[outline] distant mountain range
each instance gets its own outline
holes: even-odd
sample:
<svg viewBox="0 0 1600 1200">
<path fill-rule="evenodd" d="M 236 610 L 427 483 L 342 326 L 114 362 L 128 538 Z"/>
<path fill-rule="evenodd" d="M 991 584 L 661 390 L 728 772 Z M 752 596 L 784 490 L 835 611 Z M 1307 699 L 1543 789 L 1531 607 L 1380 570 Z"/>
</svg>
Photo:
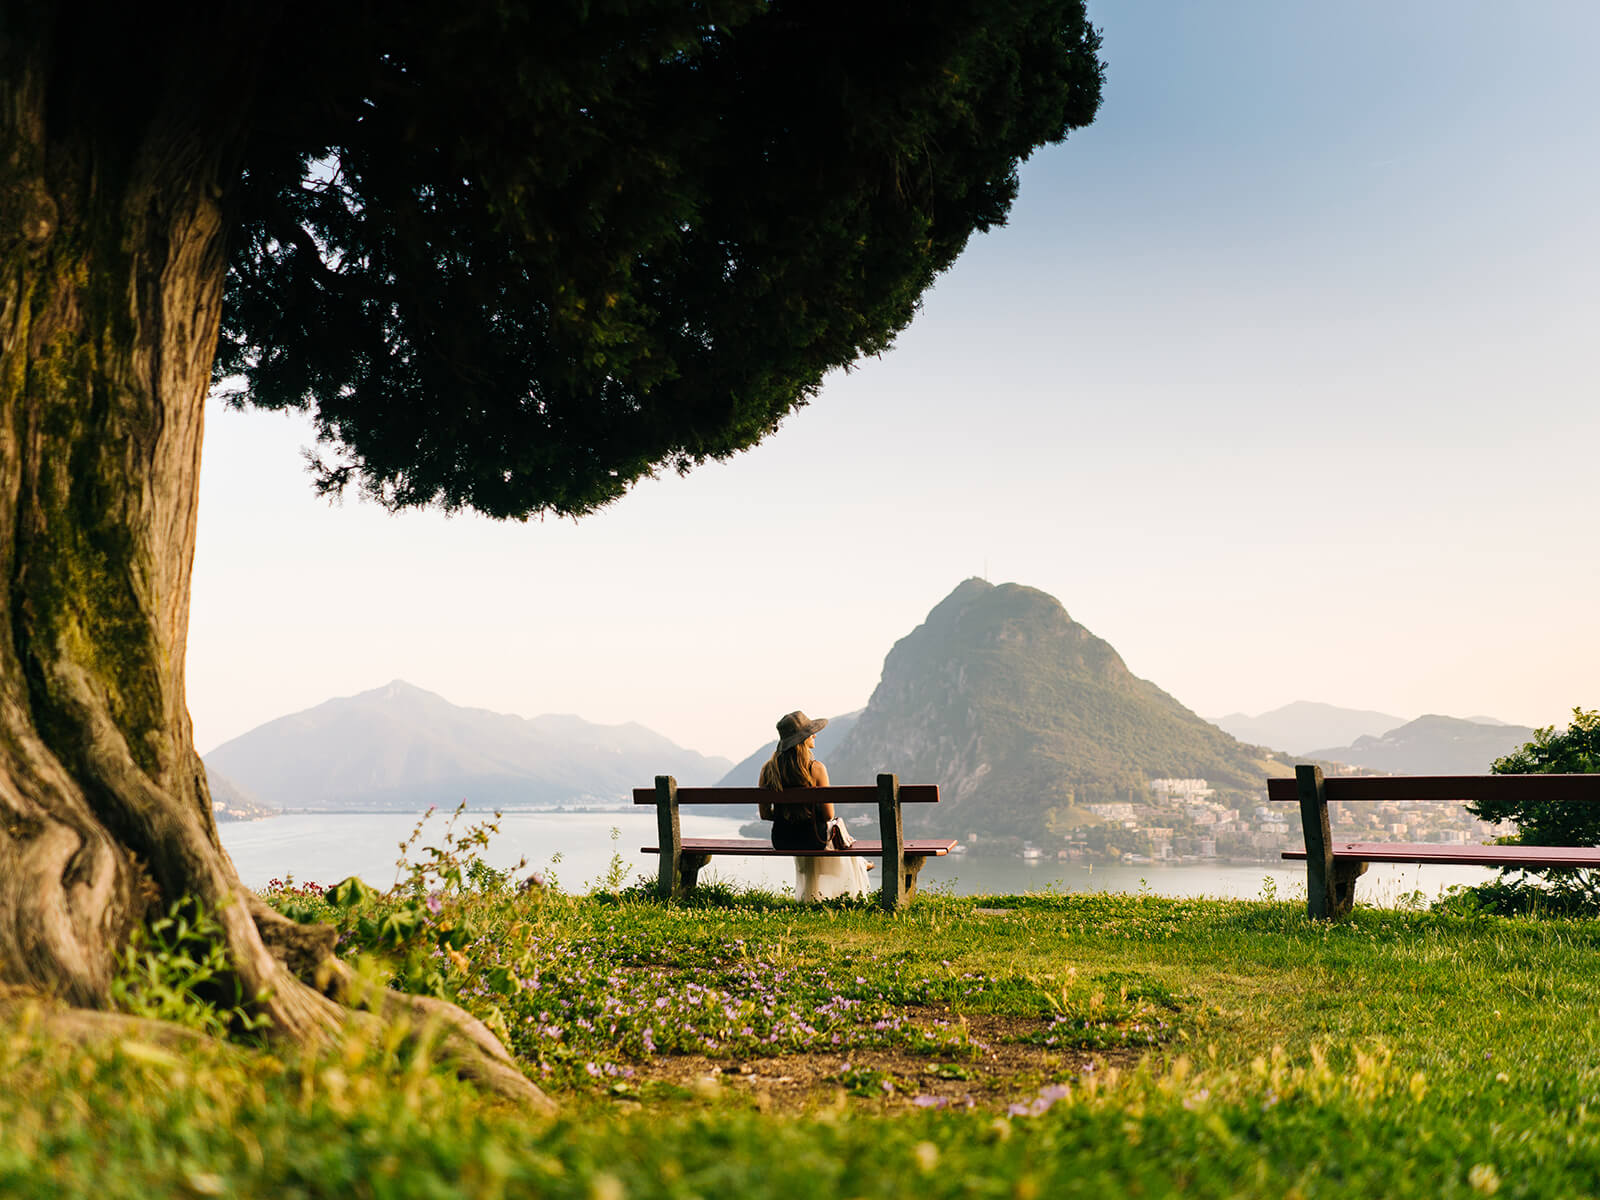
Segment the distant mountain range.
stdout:
<svg viewBox="0 0 1600 1200">
<path fill-rule="evenodd" d="M 1400 774 L 1487 774 L 1494 760 L 1532 740 L 1535 730 L 1527 727 L 1434 715 L 1427 715 L 1376 736 L 1361 736 L 1350 745 L 1310 750 L 1302 757 L 1333 761 L 1377 771 Z"/>
<path fill-rule="evenodd" d="M 1267 776 L 1292 772 L 1288 760 L 1241 742 L 1194 714 L 1154 684 L 1133 676 L 1113 647 L 1071 619 L 1057 599 L 1033 588 L 968 579 L 930 612 L 925 622 L 895 644 L 885 660 L 881 681 L 843 740 L 825 759 L 835 783 L 871 783 L 879 772 L 894 771 L 908 782 L 940 784 L 942 801 L 937 811 L 907 811 L 907 826 L 964 836 L 968 831 L 1020 837 L 1040 837 L 1095 820 L 1083 806 L 1094 801 L 1146 799 L 1151 777 L 1203 777 L 1222 789 L 1263 790 Z"/>
<path fill-rule="evenodd" d="M 684 785 L 709 784 L 725 775 L 731 764 L 727 758 L 702 756 L 640 725 L 601 726 L 567 714 L 527 718 L 456 706 L 441 697 L 399 680 L 382 687 L 273 720 L 212 750 L 204 759 L 210 776 L 227 779 L 250 796 L 275 808 L 322 810 L 397 810 L 453 806 L 464 798 L 476 809 L 622 801 L 657 774 L 672 773 Z"/>
<path fill-rule="evenodd" d="M 1365 760 L 1374 756 L 1418 764 L 1471 761 L 1476 751 L 1463 748 L 1481 743 L 1484 747 L 1519 746 L 1531 738 L 1531 730 L 1485 715 L 1457 718 L 1432 715 L 1416 721 L 1375 711 L 1350 709 L 1317 702 L 1297 701 L 1258 716 L 1235 713 L 1214 719 L 1214 724 L 1243 741 L 1283 750 L 1301 759 L 1325 759 L 1399 773 L 1481 773 L 1487 770 L 1487 762 L 1457 771 L 1440 766 L 1382 766 Z M 1403 744 L 1409 748 L 1401 756 L 1376 746 Z M 1503 737 L 1487 729 L 1505 730 Z M 1504 749 L 1495 751 L 1494 758 L 1508 751 Z"/>
<path fill-rule="evenodd" d="M 879 772 L 894 771 L 907 781 L 939 783 L 943 801 L 936 812 L 907 811 L 909 829 L 1040 838 L 1093 821 L 1088 803 L 1146 798 L 1152 777 L 1204 778 L 1223 792 L 1259 792 L 1268 776 L 1291 773 L 1293 758 L 1266 748 L 1275 744 L 1298 749 L 1296 756 L 1399 774 L 1477 773 L 1533 737 L 1533 729 L 1480 718 L 1470 720 L 1430 715 L 1408 723 L 1384 714 L 1300 701 L 1254 718 L 1232 713 L 1218 729 L 1127 668 L 1114 648 L 1071 619 L 1057 599 L 1033 588 L 968 579 L 891 649 L 867 708 L 833 717 L 817 743 L 835 783 L 872 783 Z M 622 802 L 658 774 L 673 774 L 682 785 L 753 785 L 775 740 L 737 764 L 688 750 L 640 725 L 601 726 L 567 714 L 526 718 L 459 706 L 398 679 L 389 685 L 270 721 L 204 756 L 219 819 L 247 819 L 268 810 L 411 810 L 466 801 L 477 809 Z M 1314 734 L 1363 729 L 1344 744 L 1314 741 Z"/>
<path fill-rule="evenodd" d="M 1213 719 L 1214 724 L 1242 741 L 1304 755 L 1314 747 L 1350 744 L 1360 737 L 1379 735 L 1404 724 L 1407 718 L 1374 711 L 1350 709 L 1317 702 L 1297 701 L 1257 716 L 1235 713 Z"/>
</svg>

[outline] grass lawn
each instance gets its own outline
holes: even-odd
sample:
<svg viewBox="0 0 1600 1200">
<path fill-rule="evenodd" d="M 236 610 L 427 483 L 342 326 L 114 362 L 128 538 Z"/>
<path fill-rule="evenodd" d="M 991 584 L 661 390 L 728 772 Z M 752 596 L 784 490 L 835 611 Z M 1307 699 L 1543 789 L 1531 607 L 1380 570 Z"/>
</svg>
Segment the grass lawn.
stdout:
<svg viewBox="0 0 1600 1200">
<path fill-rule="evenodd" d="M 923 897 L 892 919 L 861 902 L 805 907 L 771 896 L 714 889 L 692 903 L 668 906 L 627 892 L 580 898 L 466 891 L 441 903 L 279 893 L 285 911 L 340 924 L 346 953 L 395 985 L 451 997 L 486 1019 L 563 1108 L 556 1119 L 532 1119 L 445 1076 L 399 1045 L 353 1041 L 314 1060 L 281 1059 L 260 1048 L 227 1045 L 183 1055 L 133 1044 L 87 1051 L 40 1045 L 25 1029 L 9 1031 L 0 1050 L 0 1194 L 28 1196 L 542 1196 L 618 1200 L 624 1197 L 1579 1196 L 1600 1194 L 1600 1039 L 1595 982 L 1600 926 L 1592 922 L 1361 908 L 1348 923 L 1311 926 L 1298 903 L 1097 896 Z"/>
</svg>

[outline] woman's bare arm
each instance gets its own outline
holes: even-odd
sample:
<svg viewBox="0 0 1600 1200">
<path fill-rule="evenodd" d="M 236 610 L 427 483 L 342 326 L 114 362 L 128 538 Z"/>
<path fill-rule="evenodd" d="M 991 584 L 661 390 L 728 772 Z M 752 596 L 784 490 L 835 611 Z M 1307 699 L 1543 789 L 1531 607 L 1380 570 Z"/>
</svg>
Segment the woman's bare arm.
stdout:
<svg viewBox="0 0 1600 1200">
<path fill-rule="evenodd" d="M 758 787 L 767 788 L 775 781 L 771 777 L 773 773 L 773 763 L 769 760 L 761 769 L 758 780 Z M 758 802 L 758 811 L 760 819 L 771 822 L 775 819 L 775 810 L 773 805 L 764 799 Z"/>
<path fill-rule="evenodd" d="M 812 779 L 816 787 L 826 787 L 830 786 L 829 776 L 825 765 L 816 759 L 812 761 Z M 820 806 L 821 814 L 825 820 L 833 819 L 835 814 L 834 806 L 830 803 L 826 803 Z"/>
</svg>

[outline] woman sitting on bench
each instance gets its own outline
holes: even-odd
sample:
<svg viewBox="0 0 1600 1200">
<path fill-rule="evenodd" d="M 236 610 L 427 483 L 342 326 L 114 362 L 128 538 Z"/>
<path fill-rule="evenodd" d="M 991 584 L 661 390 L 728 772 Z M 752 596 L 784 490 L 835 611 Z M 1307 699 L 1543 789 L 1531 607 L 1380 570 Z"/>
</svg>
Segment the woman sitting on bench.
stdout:
<svg viewBox="0 0 1600 1200">
<path fill-rule="evenodd" d="M 762 767 L 758 786 L 776 791 L 791 788 L 826 788 L 829 784 L 827 769 L 814 756 L 814 735 L 828 723 L 826 718 L 813 721 L 797 710 L 778 719 L 779 744 L 771 759 Z M 773 822 L 772 843 L 775 849 L 793 851 L 848 848 L 854 842 L 829 802 L 810 804 L 760 804 L 760 818 Z M 808 855 L 796 858 L 796 895 L 803 903 L 849 895 L 864 895 L 867 889 L 866 860 L 855 856 L 821 857 Z"/>
</svg>

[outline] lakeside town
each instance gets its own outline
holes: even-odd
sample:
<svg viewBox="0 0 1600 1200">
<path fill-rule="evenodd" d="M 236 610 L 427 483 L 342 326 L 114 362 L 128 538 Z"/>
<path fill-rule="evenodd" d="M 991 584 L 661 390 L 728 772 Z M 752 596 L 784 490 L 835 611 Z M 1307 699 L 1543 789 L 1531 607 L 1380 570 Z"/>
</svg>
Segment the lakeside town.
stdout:
<svg viewBox="0 0 1600 1200">
<path fill-rule="evenodd" d="M 1026 859 L 1141 863 L 1246 862 L 1277 861 L 1284 850 L 1302 848 L 1299 814 L 1293 805 L 1269 801 L 1265 789 L 1253 792 L 1216 789 L 1204 778 L 1162 778 L 1149 781 L 1149 795 L 1143 799 L 1086 804 L 1085 809 L 1100 823 L 1079 825 L 1052 839 L 1028 841 L 1000 850 L 1002 840 L 969 835 L 965 845 L 981 852 L 988 847 Z M 1480 820 L 1462 806 L 1426 801 L 1393 801 L 1353 806 L 1332 804 L 1330 814 L 1335 836 L 1351 840 L 1433 842 L 1446 845 L 1488 841 L 1509 832 L 1511 828 Z"/>
</svg>

